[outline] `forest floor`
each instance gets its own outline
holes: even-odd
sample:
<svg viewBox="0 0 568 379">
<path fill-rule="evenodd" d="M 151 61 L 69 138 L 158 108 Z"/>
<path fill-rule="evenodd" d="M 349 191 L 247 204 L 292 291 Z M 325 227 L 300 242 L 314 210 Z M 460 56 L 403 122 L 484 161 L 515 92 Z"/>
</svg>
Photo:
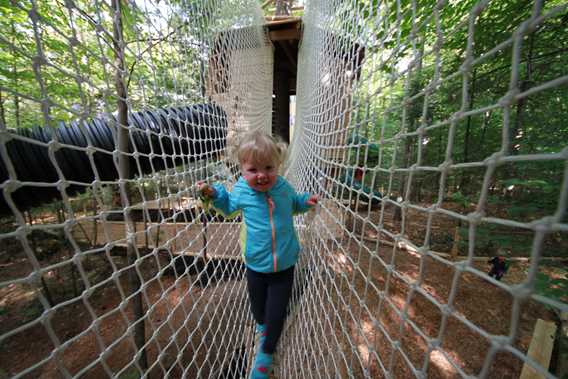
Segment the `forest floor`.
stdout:
<svg viewBox="0 0 568 379">
<path fill-rule="evenodd" d="M 439 338 L 443 316 L 442 307 L 447 305 L 456 272 L 452 266 L 430 257 L 423 258 L 420 275 L 420 257 L 412 252 L 398 250 L 393 259 L 392 248 L 379 249 L 377 256 L 353 251 L 357 255 L 362 273 L 370 272 L 371 276 L 364 276 L 357 270 L 353 270 L 354 280 L 354 292 L 362 294 L 371 282 L 379 291 L 385 291 L 382 305 L 379 296 L 368 295 L 365 300 L 366 306 L 371 312 L 361 311 L 361 319 L 351 323 L 351 332 L 360 343 L 359 353 L 365 358 L 373 378 L 384 377 L 381 365 L 388 367 L 393 350 L 389 339 L 400 340 L 401 351 L 395 352 L 392 371 L 395 378 L 413 377 L 408 364 L 404 359 L 403 353 L 416 369 L 421 369 L 426 362 L 428 378 L 462 378 L 456 367 L 467 375 L 479 375 L 492 344 L 479 330 L 491 335 L 510 335 L 513 320 L 518 316 L 518 325 L 514 345 L 523 355 L 527 353 L 537 318 L 555 322 L 554 313 L 533 300 L 522 302 L 518 315 L 513 314 L 513 298 L 511 294 L 477 275 L 467 272 L 462 273 L 456 283 L 457 288 L 451 310 L 451 315 L 447 318 L 440 348 L 428 353 L 428 342 L 413 328 L 411 323 L 430 339 Z M 524 363 L 511 353 L 499 351 L 491 362 L 488 378 L 518 378 Z M 512 287 L 526 280 L 529 265 L 525 262 L 514 262 L 502 282 Z M 389 275 L 378 261 L 379 257 L 387 262 L 392 262 L 396 275 Z M 364 344 L 365 339 L 374 342 L 373 346 L 381 360 L 380 364 Z M 487 272 L 486 262 L 475 262 L 472 267 L 482 272 Z M 385 327 L 384 332 L 372 328 L 374 317 Z M 409 283 L 413 283 L 420 277 L 419 291 L 412 291 Z M 351 304 L 352 313 L 356 313 L 361 307 L 355 302 Z M 406 322 L 401 324 L 401 316 L 406 304 Z M 464 323 L 460 319 L 468 319 L 479 331 Z M 567 272 L 558 270 L 559 274 L 566 276 Z M 370 249 L 375 244 L 365 242 Z"/>
<path fill-rule="evenodd" d="M 108 377 L 101 362 L 89 366 L 99 358 L 104 344 L 104 361 L 116 378 L 127 379 L 139 378 L 138 371 L 133 364 L 134 344 L 126 329 L 134 318 L 132 302 L 125 299 L 121 292 L 126 293 L 128 288 L 126 270 L 117 276 L 117 281 L 103 282 L 112 274 L 112 268 L 104 254 L 97 254 L 82 263 L 91 283 L 98 283 L 89 295 L 80 292 L 84 289 L 78 279 L 79 294 L 75 292 L 73 275 L 68 265 L 49 271 L 44 277 L 52 298 L 56 304 L 49 319 L 42 315 L 44 309 L 39 300 L 40 288 L 24 283 L 13 283 L 0 289 L 0 334 L 15 333 L 0 343 L 0 379 L 8 378 L 28 368 L 33 367 L 23 378 L 62 378 L 56 363 L 50 356 L 55 346 L 52 338 L 48 335 L 46 325 L 49 324 L 60 344 L 64 345 L 58 356 L 61 365 L 72 375 L 81 374 L 81 378 L 97 379 Z M 151 368 L 147 377 L 154 379 L 162 378 L 168 372 L 169 377 L 209 377 L 214 372 L 222 372 L 225 368 L 218 365 L 240 358 L 227 348 L 225 325 L 235 325 L 230 338 L 243 341 L 244 330 L 250 329 L 250 317 L 243 307 L 247 306 L 243 279 L 233 277 L 210 279 L 216 285 L 208 285 L 203 279 L 206 271 L 196 267 L 195 260 L 185 263 L 178 259 L 176 269 L 188 272 L 180 276 L 171 268 L 155 276 L 170 260 L 167 254 L 159 254 L 159 258 L 144 259 L 139 269 L 145 283 L 144 308 L 150 314 L 145 323 L 147 341 L 151 341 L 146 351 Z M 15 250 L 8 252 L 5 247 L 0 250 L 0 277 L 3 281 L 28 276 L 31 269 L 23 252 Z M 43 267 L 70 258 L 69 252 L 62 248 L 57 254 L 51 254 L 40 262 Z M 126 256 L 112 254 L 113 265 L 126 268 Z M 231 324 L 226 320 L 232 313 L 219 311 L 219 307 L 227 307 L 233 311 Z M 218 356 L 216 367 L 207 358 L 212 352 Z M 32 324 L 19 332 L 15 331 L 27 323 Z M 34 323 L 40 316 L 43 321 Z"/>
<path fill-rule="evenodd" d="M 357 346 L 359 356 L 374 379 L 383 377 L 382 364 L 388 368 L 393 350 L 392 373 L 397 378 L 411 377 L 408 362 L 419 369 L 427 362 L 429 378 L 453 378 L 480 373 L 491 345 L 481 331 L 493 335 L 508 335 L 516 315 L 518 320 L 514 345 L 522 354 L 526 354 L 537 319 L 554 320 L 554 313 L 531 299 L 521 303 L 517 314 L 512 314 L 513 298 L 511 294 L 470 271 L 459 274 L 451 315 L 446 320 L 440 349 L 428 353 L 427 343 L 419 333 L 434 339 L 440 333 L 443 315 L 440 307 L 448 303 L 456 270 L 453 265 L 431 257 L 422 257 L 408 250 L 383 247 L 377 249 L 371 238 L 363 240 L 363 245 L 377 254 L 366 253 L 359 241 L 352 239 L 342 240 L 349 249 L 335 252 L 331 260 L 344 262 L 334 268 L 353 278 L 354 287 L 342 286 L 343 296 L 350 299 L 350 313 L 362 315 L 359 319 L 349 319 L 350 343 Z M 55 339 L 47 334 L 45 325 L 50 325 L 59 343 L 65 345 L 58 357 L 61 364 L 73 375 L 81 372 L 84 379 L 105 377 L 105 370 L 100 362 L 89 367 L 101 354 L 100 343 L 105 346 L 104 360 L 114 373 L 124 368 L 120 377 L 126 379 L 137 377 L 132 365 L 133 343 L 126 332 L 133 315 L 130 302 L 124 300 L 119 287 L 126 289 L 126 271 L 74 301 L 68 301 L 83 291 L 79 272 L 68 265 L 61 265 L 45 274 L 44 279 L 57 306 L 48 318 L 42 315 L 44 309 L 38 299 L 39 286 L 19 281 L 0 288 L 0 335 L 14 333 L 0 345 L 0 379 L 6 378 L 33 366 L 24 378 L 61 378 L 55 360 L 50 357 Z M 233 352 L 227 351 L 221 326 L 226 324 L 227 313 L 218 311 L 219 304 L 236 308 L 243 307 L 240 313 L 247 314 L 244 283 L 240 278 L 225 278 L 214 285 L 199 285 L 196 271 L 181 277 L 173 270 L 155 276 L 169 261 L 168 256 L 150 256 L 139 266 L 146 282 L 145 296 L 152 308 L 145 328 L 150 341 L 147 351 L 152 367 L 149 378 L 159 378 L 168 370 L 171 377 L 205 377 L 220 370 L 208 363 L 207 356 L 213 351 L 227 361 Z M 5 239 L 0 247 L 0 282 L 6 282 L 28 276 L 34 268 L 16 240 Z M 40 235 L 35 250 L 42 268 L 71 259 L 70 248 L 48 235 Z M 499 351 L 492 361 L 489 378 L 518 378 L 524 362 L 511 353 Z M 91 283 L 101 283 L 111 276 L 113 269 L 105 254 L 94 254 L 83 260 L 84 273 Z M 510 286 L 525 282 L 530 265 L 528 261 L 513 261 L 502 282 Z M 568 271 L 565 265 L 539 266 L 540 272 L 567 283 Z M 362 295 L 370 282 L 384 293 L 383 299 L 368 291 L 365 299 L 367 313 L 350 295 L 352 291 Z M 357 261 L 357 271 L 339 258 L 346 252 Z M 126 266 L 126 257 L 112 254 L 113 263 L 119 268 Z M 487 272 L 488 266 L 484 260 L 470 265 L 481 272 Z M 389 275 L 378 259 L 393 263 L 394 274 Z M 401 340 L 401 349 L 394 352 L 388 338 Z M 419 290 L 409 296 L 410 286 L 420 276 Z M 44 321 L 18 331 L 21 326 L 39 318 Z M 399 314 L 406 304 L 407 322 L 402 324 Z M 382 331 L 372 327 L 374 318 L 385 327 Z M 380 358 L 380 363 L 369 349 L 368 340 Z M 451 242 L 437 249 L 451 249 Z M 362 371 L 353 370 L 357 377 L 362 376 Z M 241 319 L 241 331 L 247 322 Z M 461 322 L 464 317 L 471 325 Z"/>
</svg>

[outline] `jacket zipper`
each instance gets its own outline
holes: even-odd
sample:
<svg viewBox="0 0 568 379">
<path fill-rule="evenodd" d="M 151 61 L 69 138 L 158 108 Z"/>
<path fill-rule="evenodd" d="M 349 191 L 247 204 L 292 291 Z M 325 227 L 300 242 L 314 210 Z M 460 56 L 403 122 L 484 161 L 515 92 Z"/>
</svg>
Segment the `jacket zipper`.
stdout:
<svg viewBox="0 0 568 379">
<path fill-rule="evenodd" d="M 276 245 L 276 241 L 275 228 L 274 224 L 273 215 L 274 203 L 271 197 L 267 194 L 266 195 L 266 199 L 268 206 L 269 214 L 269 218 L 271 227 L 272 243 L 272 250 L 273 262 L 274 272 L 278 271 L 277 270 L 277 266 Z"/>
</svg>

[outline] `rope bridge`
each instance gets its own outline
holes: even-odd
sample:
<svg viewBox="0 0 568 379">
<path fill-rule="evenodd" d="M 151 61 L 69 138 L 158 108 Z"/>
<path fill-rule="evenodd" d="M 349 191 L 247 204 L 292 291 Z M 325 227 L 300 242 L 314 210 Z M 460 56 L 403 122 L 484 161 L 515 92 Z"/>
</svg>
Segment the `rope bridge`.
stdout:
<svg viewBox="0 0 568 379">
<path fill-rule="evenodd" d="M 567 71 L 568 7 L 563 1 L 306 1 L 297 62 L 296 109 L 288 158 L 283 173 L 299 190 L 321 195 L 318 209 L 295 220 L 303 248 L 286 325 L 280 342 L 273 376 L 280 378 L 348 378 L 561 377 L 567 345 L 561 331 L 568 309 L 566 258 L 568 223 Z M 227 220 L 203 209 L 196 199 L 196 183 L 201 180 L 235 183 L 239 171 L 230 153 L 244 131 L 256 128 L 272 131 L 275 52 L 259 2 L 245 0 L 160 2 L 44 1 L 13 1 L 0 7 L 0 168 L 3 217 L 0 224 L 0 377 L 132 377 L 245 378 L 254 354 L 254 324 L 248 306 L 238 243 L 239 219 Z M 487 261 L 498 254 L 510 263 L 502 280 L 489 275 Z M 548 331 L 541 345 L 530 344 L 540 326 Z"/>
</svg>

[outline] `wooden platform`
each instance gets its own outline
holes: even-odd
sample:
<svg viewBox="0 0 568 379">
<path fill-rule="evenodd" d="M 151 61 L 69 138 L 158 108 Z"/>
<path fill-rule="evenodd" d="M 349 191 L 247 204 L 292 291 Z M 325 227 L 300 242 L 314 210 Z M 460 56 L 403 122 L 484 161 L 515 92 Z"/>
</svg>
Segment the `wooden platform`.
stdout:
<svg viewBox="0 0 568 379">
<path fill-rule="evenodd" d="M 209 223 L 206 228 L 200 223 L 150 223 L 134 222 L 136 247 L 143 248 L 167 250 L 176 255 L 185 255 L 202 256 L 205 249 L 209 258 L 241 259 L 241 254 L 239 244 L 240 223 Z M 103 246 L 111 242 L 116 246 L 123 247 L 127 246 L 127 232 L 126 223 L 122 221 L 101 221 L 85 220 L 79 222 L 71 229 L 71 233 L 76 240 L 95 246 Z"/>
<path fill-rule="evenodd" d="M 165 211 L 168 210 L 181 211 L 198 207 L 199 201 L 195 199 L 187 197 L 178 198 L 173 196 L 169 198 L 162 198 L 155 200 L 151 200 L 144 203 L 138 203 L 132 206 L 132 210 L 142 210 L 146 209 L 151 210 L 156 210 L 160 209 Z"/>
<path fill-rule="evenodd" d="M 535 328 L 532 340 L 527 355 L 533 359 L 537 363 L 546 371 L 548 370 L 550 364 L 556 331 L 556 323 L 539 319 L 538 318 Z M 525 362 L 519 379 L 543 379 L 546 377 L 536 370 L 529 364 Z"/>
</svg>

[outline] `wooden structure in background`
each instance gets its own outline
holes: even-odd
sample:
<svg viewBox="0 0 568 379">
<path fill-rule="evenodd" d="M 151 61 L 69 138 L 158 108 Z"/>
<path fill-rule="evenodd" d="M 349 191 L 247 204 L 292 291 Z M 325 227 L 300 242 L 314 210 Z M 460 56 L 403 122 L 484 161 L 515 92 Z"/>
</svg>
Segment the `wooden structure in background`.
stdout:
<svg viewBox="0 0 568 379">
<path fill-rule="evenodd" d="M 290 96 L 296 95 L 297 67 L 299 43 L 302 35 L 301 20 L 299 17 L 289 17 L 280 19 L 267 21 L 267 27 L 269 38 L 274 47 L 273 94 L 274 94 L 273 109 L 273 119 L 272 130 L 273 134 L 279 135 L 285 142 L 290 142 Z"/>
<path fill-rule="evenodd" d="M 273 47 L 268 39 L 268 35 L 258 26 L 248 26 L 243 28 L 225 30 L 216 34 L 208 50 L 209 56 L 205 81 L 206 85 L 205 94 L 213 102 L 222 107 L 226 114 L 228 127 L 227 134 L 227 146 L 230 151 L 239 143 L 239 134 L 253 128 L 262 128 L 269 133 L 272 121 L 270 112 L 266 111 L 272 107 L 272 100 L 270 95 L 273 91 L 272 75 L 273 61 Z"/>
<path fill-rule="evenodd" d="M 137 248 L 155 249 L 167 251 L 173 255 L 202 256 L 205 248 L 203 236 L 205 232 L 204 226 L 200 222 L 188 223 L 151 223 L 135 222 L 134 226 L 135 230 L 135 244 Z M 109 243 L 117 247 L 127 247 L 126 232 L 126 223 L 122 221 L 79 221 L 72 229 L 72 235 L 76 240 L 88 243 L 94 246 L 104 246 Z M 207 224 L 207 257 L 212 258 L 241 260 L 239 245 L 239 235 L 240 225 L 233 223 L 222 223 L 217 222 Z"/>
<path fill-rule="evenodd" d="M 246 87 L 235 82 L 241 80 L 254 80 L 258 78 L 243 78 L 232 73 L 233 67 L 239 66 L 241 60 L 245 60 L 253 54 L 266 54 L 266 45 L 272 46 L 272 57 L 263 58 L 267 64 L 273 64 L 272 98 L 272 133 L 278 135 L 286 142 L 290 142 L 290 96 L 296 95 L 299 45 L 302 39 L 303 29 L 301 17 L 278 15 L 266 17 L 266 43 L 258 46 L 243 46 L 241 52 L 239 46 L 236 51 L 229 51 L 223 42 L 230 38 L 224 33 L 236 34 L 230 40 L 236 40 L 250 32 L 251 28 L 234 29 L 220 34 L 212 47 L 208 68 L 206 90 L 207 95 L 224 108 L 229 118 L 229 135 L 232 128 L 236 130 L 246 130 L 250 124 L 240 119 L 238 115 L 246 114 L 247 110 L 242 108 L 247 96 Z M 331 43 L 330 48 L 335 51 L 334 62 L 329 65 L 337 71 L 329 73 L 333 79 L 329 89 L 330 95 L 340 99 L 336 112 L 343 117 L 334 117 L 338 129 L 346 128 L 349 121 L 352 88 L 355 81 L 360 78 L 362 62 L 364 57 L 364 48 L 355 42 L 348 40 L 345 36 L 334 35 L 327 31 L 321 31 Z M 341 134 L 328 143 L 339 146 L 345 144 L 346 135 Z M 342 154 L 336 153 L 337 158 Z"/>
<path fill-rule="evenodd" d="M 208 258 L 241 260 L 239 244 L 240 223 L 211 221 L 205 226 L 203 222 L 203 212 L 197 200 L 189 198 L 163 198 L 159 200 L 154 200 L 133 205 L 131 215 L 141 219 L 144 214 L 154 215 L 154 221 L 145 221 L 132 222 L 134 230 L 133 244 L 138 248 L 145 249 L 156 249 L 176 255 L 183 255 L 201 257 L 206 252 Z M 73 225 L 70 230 L 75 240 L 94 246 L 104 246 L 109 243 L 116 247 L 127 247 L 127 231 L 125 222 L 85 218 Z M 161 219 L 157 212 L 169 218 L 167 222 L 156 222 L 156 218 Z M 173 217 L 174 213 L 181 217 Z"/>
<path fill-rule="evenodd" d="M 538 318 L 527 355 L 537 362 L 541 366 L 545 369 L 548 370 L 550 363 L 557 328 L 556 323 L 539 319 Z M 525 363 L 521 372 L 520 379 L 543 379 L 546 377 L 538 372 L 529 364 Z"/>
</svg>

